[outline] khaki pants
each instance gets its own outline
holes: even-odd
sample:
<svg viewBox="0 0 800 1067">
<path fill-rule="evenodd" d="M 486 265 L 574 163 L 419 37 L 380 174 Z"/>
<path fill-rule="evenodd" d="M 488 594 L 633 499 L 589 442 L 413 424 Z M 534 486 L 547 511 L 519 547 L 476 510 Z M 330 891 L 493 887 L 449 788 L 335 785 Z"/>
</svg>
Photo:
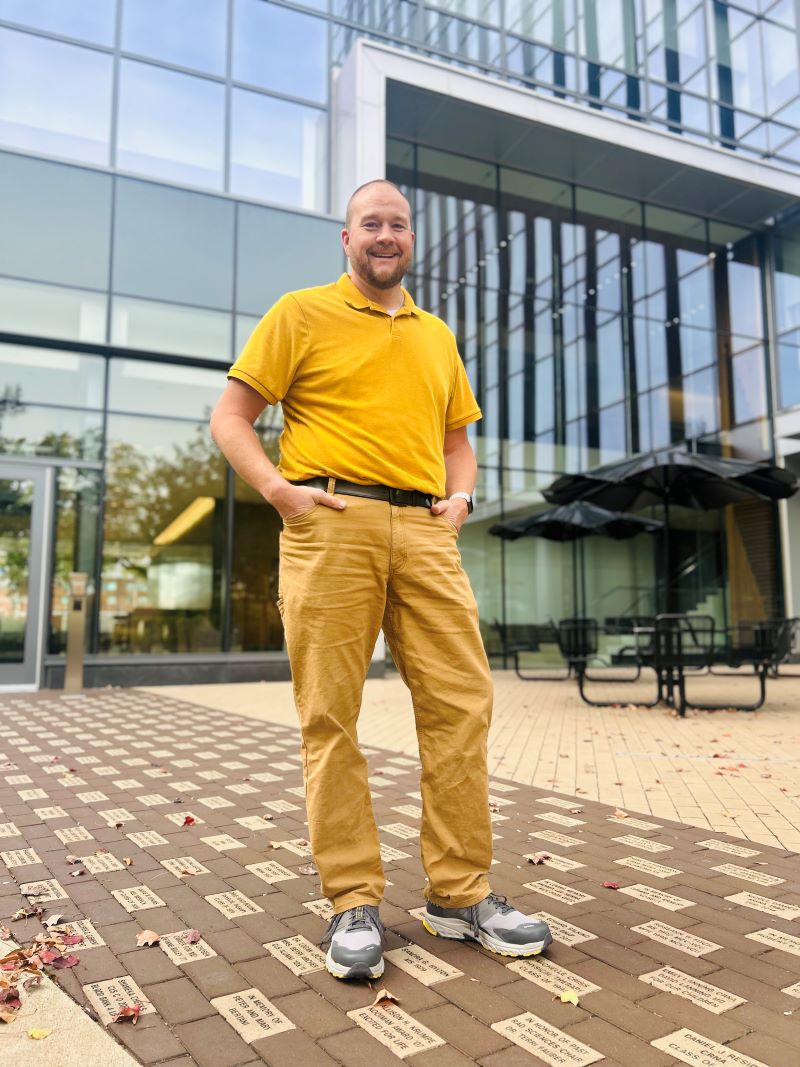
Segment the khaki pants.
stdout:
<svg viewBox="0 0 800 1067">
<path fill-rule="evenodd" d="M 342 512 L 321 506 L 285 522 L 281 538 L 279 604 L 283 618 L 301 730 L 310 840 L 323 891 L 338 913 L 359 904 L 379 904 L 385 885 L 364 757 L 359 750 L 356 728 L 365 678 L 379 631 L 383 629 L 396 664 L 412 695 L 422 769 L 421 858 L 428 877 L 426 899 L 446 907 L 465 907 L 480 901 L 490 892 L 487 878 L 492 852 L 486 756 L 492 701 L 491 676 L 478 628 L 477 607 L 459 556 L 453 523 L 423 507 L 397 507 L 378 500 L 349 497 Z"/>
</svg>

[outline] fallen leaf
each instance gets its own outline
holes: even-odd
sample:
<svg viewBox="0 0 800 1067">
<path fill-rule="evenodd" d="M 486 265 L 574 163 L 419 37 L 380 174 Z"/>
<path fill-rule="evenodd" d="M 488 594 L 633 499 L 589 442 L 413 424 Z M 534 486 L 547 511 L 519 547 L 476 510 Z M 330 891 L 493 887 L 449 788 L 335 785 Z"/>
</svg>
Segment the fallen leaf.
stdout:
<svg viewBox="0 0 800 1067">
<path fill-rule="evenodd" d="M 186 815 L 184 819 L 183 825 L 184 827 L 194 825 L 196 821 L 194 817 L 190 815 Z"/>
<path fill-rule="evenodd" d="M 185 938 L 186 942 L 190 944 L 196 943 L 201 939 L 201 935 L 199 930 L 195 929 L 191 929 L 186 931 Z"/>
<path fill-rule="evenodd" d="M 381 1007 L 393 1003 L 399 1003 L 398 999 L 386 988 L 382 988 L 378 992 L 370 1007 Z"/>
<path fill-rule="evenodd" d="M 99 855 L 108 854 L 109 852 L 110 851 L 106 848 L 102 847 L 95 850 L 95 855 Z"/>
<path fill-rule="evenodd" d="M 313 864 L 306 864 L 298 867 L 299 873 L 307 875 L 313 875 L 317 873 L 317 871 Z"/>
<path fill-rule="evenodd" d="M 602 883 L 602 887 L 614 890 L 618 890 L 620 888 L 618 883 L 610 881 L 605 881 Z"/>
<path fill-rule="evenodd" d="M 540 865 L 546 860 L 551 858 L 550 854 L 546 852 L 538 852 L 530 856 L 529 855 L 527 862 L 534 865 Z"/>
<path fill-rule="evenodd" d="M 64 917 L 62 914 L 54 914 L 49 916 L 43 920 L 43 925 L 49 928 L 55 926 L 60 925 Z"/>
<path fill-rule="evenodd" d="M 571 814 L 578 814 L 582 813 L 584 809 L 580 807 L 576 807 L 574 808 L 570 808 L 569 810 Z"/>
<path fill-rule="evenodd" d="M 49 1036 L 52 1032 L 52 1030 L 38 1028 L 40 1029 L 28 1029 L 28 1037 L 34 1040 L 41 1040 Z"/>
<path fill-rule="evenodd" d="M 39 957 L 43 963 L 50 964 L 54 963 L 61 955 L 60 951 L 56 951 L 49 949 L 43 949 L 38 953 Z"/>
<path fill-rule="evenodd" d="M 114 824 L 114 828 L 118 830 L 122 829 L 124 823 L 119 821 Z"/>
<path fill-rule="evenodd" d="M 82 934 L 62 934 L 59 940 L 66 946 L 73 946 L 82 943 L 84 939 Z"/>
<path fill-rule="evenodd" d="M 613 818 L 621 819 L 625 819 L 629 817 L 627 813 L 620 809 L 616 809 L 613 814 Z"/>
<path fill-rule="evenodd" d="M 122 861 L 126 866 L 130 866 L 133 865 L 133 859 L 130 857 L 123 857 Z"/>
<path fill-rule="evenodd" d="M 66 857 L 66 862 L 71 865 L 78 863 L 82 863 L 82 859 L 76 855 L 68 854 Z"/>
<path fill-rule="evenodd" d="M 30 975 L 30 976 L 23 980 L 22 985 L 24 990 L 28 990 L 40 984 L 43 976 L 40 972 L 39 974 Z"/>
<path fill-rule="evenodd" d="M 54 969 L 64 969 L 73 967 L 79 963 L 80 961 L 79 957 L 73 954 L 67 955 L 60 955 L 57 959 L 53 961 L 52 965 Z"/>
<path fill-rule="evenodd" d="M 553 997 L 553 1000 L 560 1000 L 561 1003 L 570 1003 L 576 1006 L 579 1006 L 579 998 L 575 990 L 570 988 L 565 990 Z"/>
<path fill-rule="evenodd" d="M 11 932 L 9 928 L 5 925 L 0 925 L 0 939 L 9 940 L 11 936 Z"/>
<path fill-rule="evenodd" d="M 188 876 L 194 876 L 196 872 L 186 869 L 184 869 L 179 872 L 179 877 Z"/>
<path fill-rule="evenodd" d="M 84 869 L 79 869 L 74 871 L 70 872 L 70 876 L 74 878 L 82 876 L 86 873 Z"/>
<path fill-rule="evenodd" d="M 17 1011 L 19 1007 L 19 1002 L 16 1002 L 16 1005 L 7 1006 L 5 1005 L 0 1006 L 0 1021 L 9 1024 L 15 1020 Z"/>
<path fill-rule="evenodd" d="M 136 938 L 137 947 L 151 946 L 159 943 L 160 939 L 160 935 L 152 930 L 144 930 L 139 933 Z"/>
<path fill-rule="evenodd" d="M 138 1003 L 133 1006 L 124 1005 L 118 1010 L 117 1014 L 113 1017 L 112 1022 L 120 1022 L 131 1021 L 132 1025 L 136 1025 L 140 1015 L 142 1006 Z"/>
<path fill-rule="evenodd" d="M 39 918 L 44 912 L 44 908 L 36 906 L 35 907 L 21 908 L 16 911 L 12 916 L 12 921 L 28 918 Z"/>
</svg>

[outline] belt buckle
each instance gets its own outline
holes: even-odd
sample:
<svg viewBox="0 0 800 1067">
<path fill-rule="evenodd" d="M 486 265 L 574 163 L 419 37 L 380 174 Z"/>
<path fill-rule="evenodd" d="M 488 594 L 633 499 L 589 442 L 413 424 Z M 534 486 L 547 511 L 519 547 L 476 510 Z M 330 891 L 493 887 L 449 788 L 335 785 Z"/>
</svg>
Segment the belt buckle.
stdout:
<svg viewBox="0 0 800 1067">
<path fill-rule="evenodd" d="M 406 491 L 390 487 L 389 490 L 389 501 L 391 505 L 404 507 L 407 506 L 407 501 L 401 498 L 407 494 Z"/>
</svg>

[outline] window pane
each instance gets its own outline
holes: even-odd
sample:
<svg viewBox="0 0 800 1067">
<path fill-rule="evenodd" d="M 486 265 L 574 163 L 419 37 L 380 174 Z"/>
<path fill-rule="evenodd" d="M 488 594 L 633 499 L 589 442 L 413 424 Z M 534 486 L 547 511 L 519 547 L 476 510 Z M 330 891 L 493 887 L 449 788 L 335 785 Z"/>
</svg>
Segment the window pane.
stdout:
<svg viewBox="0 0 800 1067">
<path fill-rule="evenodd" d="M 243 652 L 279 650 L 283 647 L 283 629 L 277 605 L 280 520 L 274 509 L 266 505 L 262 496 L 236 477 L 235 488 L 233 570 L 231 588 L 231 651 Z M 277 438 L 270 436 L 264 443 L 273 461 L 277 458 Z"/>
<path fill-rule="evenodd" d="M 190 67 L 216 74 L 223 74 L 225 67 L 227 24 L 227 0 L 170 0 L 166 3 L 161 0 L 125 0 L 122 21 L 122 50 L 143 54 L 182 66 Z"/>
<path fill-rule="evenodd" d="M 786 408 L 800 404 L 800 344 L 781 343 L 778 350 L 779 360 L 779 368 L 780 406 Z"/>
<path fill-rule="evenodd" d="M 0 18 L 5 20 L 67 36 L 71 36 L 100 44 L 112 45 L 114 38 L 116 0 L 81 0 L 77 2 L 66 0 L 0 0 Z"/>
<path fill-rule="evenodd" d="M 91 652 L 92 626 L 87 623 L 93 616 L 95 601 L 92 579 L 95 573 L 97 546 L 97 520 L 100 496 L 100 472 L 61 467 L 58 471 L 53 579 L 50 618 L 49 653 L 54 654 L 65 654 L 70 600 L 69 593 L 69 574 L 76 570 L 88 574 L 90 578 L 86 609 L 87 621 L 85 636 L 85 650 Z"/>
<path fill-rule="evenodd" d="M 109 417 L 102 582 L 100 606 L 100 652 L 146 654 L 220 651 L 221 608 L 221 581 L 223 566 L 225 464 L 205 424 L 128 416 Z"/>
<path fill-rule="evenodd" d="M 84 290 L 63 288 L 31 282 L 15 281 L 0 278 L 0 319 L 6 332 L 95 343 L 105 343 L 106 331 L 107 299 L 105 295 Z"/>
<path fill-rule="evenodd" d="M 718 404 L 716 373 L 712 367 L 702 372 L 686 377 L 683 384 L 685 433 L 687 438 L 700 437 L 716 430 L 719 424 L 717 412 Z"/>
<path fill-rule="evenodd" d="M 10 147 L 104 165 L 108 165 L 111 107 L 112 57 L 97 51 L 0 28 L 0 141 Z"/>
<path fill-rule="evenodd" d="M 0 159 L 0 272 L 38 280 L 101 289 L 107 288 L 110 239 L 111 180 L 109 176 L 80 168 L 4 153 Z"/>
<path fill-rule="evenodd" d="M 261 316 L 284 292 L 335 281 L 345 268 L 340 236 L 341 224 L 331 221 L 243 204 L 238 213 L 237 266 L 237 310 Z"/>
<path fill-rule="evenodd" d="M 207 420 L 225 384 L 225 369 L 215 370 L 138 360 L 113 359 L 110 364 L 108 406 L 109 410 Z"/>
<path fill-rule="evenodd" d="M 748 351 L 741 353 L 732 359 L 735 424 L 740 424 L 760 417 L 766 414 L 767 408 L 765 367 L 763 349 L 760 345 Z"/>
<path fill-rule="evenodd" d="M 767 111 L 771 113 L 781 107 L 800 91 L 800 75 L 798 70 L 797 38 L 795 33 L 766 22 L 762 24 L 765 55 L 770 59 L 765 66 L 767 101 Z"/>
<path fill-rule="evenodd" d="M 321 111 L 278 100 L 252 92 L 234 89 L 231 140 L 230 190 L 238 195 L 314 210 L 323 210 L 326 190 L 325 173 L 325 142 L 326 114 Z"/>
<path fill-rule="evenodd" d="M 113 277 L 114 291 L 125 294 L 226 309 L 231 306 L 233 297 L 234 204 L 218 197 L 165 187 L 154 183 L 120 179 L 117 188 Z"/>
<path fill-rule="evenodd" d="M 112 307 L 111 343 L 118 346 L 147 351 L 215 358 L 225 361 L 230 360 L 231 333 L 230 314 L 196 308 L 115 296 Z"/>
<path fill-rule="evenodd" d="M 233 75 L 235 79 L 290 95 L 323 102 L 327 99 L 327 25 L 323 20 L 275 6 L 262 0 L 237 0 L 235 10 L 233 64 Z"/>
<path fill-rule="evenodd" d="M 117 153 L 117 167 L 184 183 L 221 189 L 223 182 L 224 89 L 222 85 L 196 77 L 177 73 L 134 61 L 122 60 L 120 71 L 119 127 Z"/>
<path fill-rule="evenodd" d="M 0 452 L 17 455 L 32 455 L 48 457 L 64 457 L 88 460 L 99 460 L 101 456 L 102 426 L 102 416 L 100 412 L 84 411 L 66 408 L 42 407 L 27 404 L 23 406 L 10 405 L 3 410 L 0 419 Z"/>
<path fill-rule="evenodd" d="M 104 400 L 105 361 L 102 357 L 24 346 L 1 344 L 0 349 L 0 378 L 7 403 L 27 403 L 33 401 L 61 405 L 102 409 Z"/>
</svg>

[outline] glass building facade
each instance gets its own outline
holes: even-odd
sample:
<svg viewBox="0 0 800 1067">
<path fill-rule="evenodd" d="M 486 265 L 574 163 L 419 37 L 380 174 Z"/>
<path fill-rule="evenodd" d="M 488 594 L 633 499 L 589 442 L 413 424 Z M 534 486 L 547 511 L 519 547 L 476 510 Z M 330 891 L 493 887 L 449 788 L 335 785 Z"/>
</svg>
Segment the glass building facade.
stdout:
<svg viewBox="0 0 800 1067">
<path fill-rule="evenodd" d="M 225 464 L 210 439 L 207 419 L 230 364 L 263 311 L 284 291 L 333 280 L 343 270 L 335 173 L 343 129 L 336 109 L 341 68 L 363 40 L 618 121 L 639 137 L 652 130 L 717 152 L 721 177 L 729 159 L 746 159 L 800 183 L 800 41 L 796 0 L 397 0 L 169 0 L 0 0 L 0 684 L 61 684 L 72 571 L 91 578 L 85 643 L 90 684 L 286 676 L 282 632 L 276 604 L 279 519 Z M 723 455 L 774 459 L 800 469 L 800 215 L 784 197 L 780 211 L 736 221 L 721 211 L 668 207 L 657 197 L 626 197 L 531 161 L 504 163 L 495 152 L 451 150 L 393 127 L 385 130 L 386 174 L 406 190 L 414 208 L 418 250 L 408 284 L 416 300 L 452 325 L 485 419 L 471 430 L 480 465 L 479 507 L 462 534 L 462 555 L 476 591 L 487 648 L 499 655 L 496 624 L 528 626 L 581 611 L 612 628 L 657 611 L 670 587 L 681 609 L 710 611 L 721 624 L 799 611 L 800 597 L 800 512 L 755 501 L 718 512 L 678 512 L 671 571 L 663 574 L 657 542 L 644 536 L 624 545 L 591 537 L 575 550 L 531 539 L 508 545 L 487 534 L 494 521 L 543 507 L 541 491 L 556 475 L 671 444 Z M 267 409 L 258 426 L 267 453 L 277 456 L 281 412 Z"/>
</svg>

